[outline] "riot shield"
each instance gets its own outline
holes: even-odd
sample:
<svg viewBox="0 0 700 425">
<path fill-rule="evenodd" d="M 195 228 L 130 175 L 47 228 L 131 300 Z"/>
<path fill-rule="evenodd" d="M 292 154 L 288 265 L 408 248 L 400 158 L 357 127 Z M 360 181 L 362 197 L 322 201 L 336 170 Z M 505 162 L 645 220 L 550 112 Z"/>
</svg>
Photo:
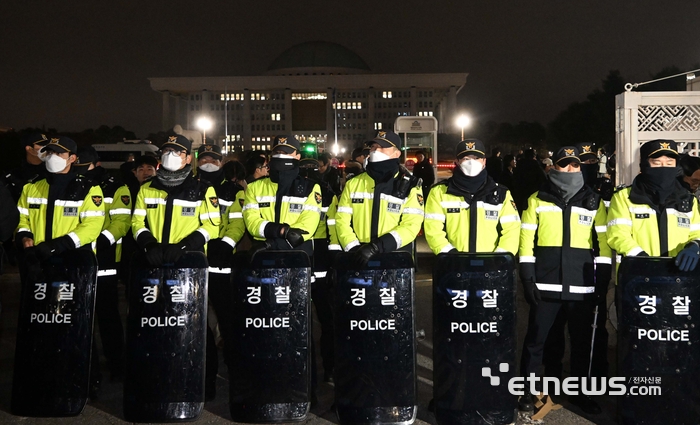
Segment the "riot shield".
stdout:
<svg viewBox="0 0 700 425">
<path fill-rule="evenodd" d="M 700 424 L 700 328 L 695 323 L 694 309 L 700 309 L 700 276 L 697 269 L 693 272 L 680 272 L 671 258 L 625 257 L 620 267 L 618 278 L 618 297 L 619 303 L 618 324 L 618 376 L 625 376 L 627 392 L 620 400 L 620 412 L 623 424 Z"/>
<path fill-rule="evenodd" d="M 391 252 L 374 256 L 363 270 L 353 270 L 352 254 L 340 254 L 335 260 L 336 285 L 334 289 L 335 335 L 336 368 L 334 373 L 336 410 L 340 424 L 409 424 L 415 421 L 417 409 L 415 325 L 414 316 L 414 271 L 411 256 L 408 252 Z"/>
<path fill-rule="evenodd" d="M 439 254 L 433 270 L 434 392 L 435 415 L 438 425 L 509 424 L 515 422 L 516 397 L 509 393 L 507 383 L 516 373 L 516 282 L 514 257 L 508 253 L 476 253 Z"/>
<path fill-rule="evenodd" d="M 151 269 L 141 257 L 134 256 L 128 301 L 124 394 L 124 416 L 127 421 L 138 422 L 158 422 L 197 419 L 204 405 L 204 397 L 207 303 L 207 260 L 202 252 L 187 252 L 174 264 Z"/>
<path fill-rule="evenodd" d="M 311 272 L 309 256 L 303 251 L 265 251 L 256 254 L 252 262 L 247 252 L 237 253 L 234 257 L 232 314 L 233 318 L 231 360 L 238 368 L 235 373 L 230 374 L 230 411 L 233 421 L 253 423 L 301 421 L 305 419 L 310 406 L 310 355 L 310 308 L 309 291 Z"/>
<path fill-rule="evenodd" d="M 97 273 L 97 262 L 92 250 L 81 249 L 52 257 L 28 274 L 22 288 L 17 333 L 11 407 L 12 413 L 21 416 L 38 416 L 51 417 L 80 415 L 87 401 L 89 392 L 89 380 Z"/>
</svg>

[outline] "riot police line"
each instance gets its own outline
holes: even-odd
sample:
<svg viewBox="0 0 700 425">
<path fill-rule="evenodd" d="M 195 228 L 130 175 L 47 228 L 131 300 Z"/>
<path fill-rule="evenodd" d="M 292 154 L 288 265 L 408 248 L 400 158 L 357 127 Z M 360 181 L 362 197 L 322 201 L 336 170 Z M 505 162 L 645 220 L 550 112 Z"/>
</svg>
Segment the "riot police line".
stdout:
<svg viewBox="0 0 700 425">
<path fill-rule="evenodd" d="M 678 155 L 674 141 L 651 141 L 642 147 L 642 173 L 631 187 L 617 191 L 608 210 L 601 195 L 585 184 L 581 171 L 591 146 L 563 147 L 553 157 L 555 167 L 540 190 L 529 197 L 522 219 L 508 189 L 486 176 L 484 143 L 472 138 L 456 145 L 453 177 L 432 187 L 426 199 L 418 179 L 399 165 L 400 139 L 395 133 L 380 131 L 371 143 L 366 171 L 347 181 L 343 192 L 337 195 L 320 172 L 316 158 L 302 158 L 295 136 L 276 137 L 271 158 L 252 161 L 270 169 L 270 176 L 250 179 L 243 190 L 222 177 L 220 147 L 200 146 L 198 177 L 193 176 L 191 142 L 175 135 L 162 147 L 161 168 L 133 194 L 113 181 L 96 179 L 96 160 L 66 138 L 31 140 L 28 146 L 46 154 L 47 177 L 25 185 L 17 205 L 20 215 L 15 240 L 22 245 L 22 295 L 13 386 L 12 411 L 23 416 L 67 416 L 80 414 L 91 393 L 90 370 L 95 361 L 92 334 L 96 299 L 102 288 L 116 283 L 113 271 L 121 259 L 121 241 L 132 235 L 135 253 L 127 279 L 128 311 L 124 352 L 124 418 L 135 422 L 190 420 L 200 415 L 213 374 L 207 309 L 216 310 L 224 341 L 224 360 L 230 371 L 229 404 L 233 420 L 243 422 L 303 421 L 315 399 L 316 384 L 311 323 L 311 301 L 319 314 L 324 380 L 335 383 L 335 410 L 341 423 L 413 423 L 417 414 L 414 267 L 412 247 L 422 226 L 437 262 L 433 271 L 434 399 L 431 403 L 438 423 L 513 423 L 516 406 L 541 418 L 557 406 L 547 394 L 527 393 L 518 399 L 485 375 L 485 367 L 502 382 L 516 375 L 516 254 L 530 315 L 520 374 L 541 374 L 545 341 L 559 314 L 568 322 L 572 341 L 572 376 L 590 376 L 599 306 L 604 305 L 615 251 L 625 258 L 618 280 L 620 370 L 630 374 L 654 374 L 670 385 L 658 403 L 673 399 L 687 407 L 674 412 L 674 423 L 695 423 L 696 389 L 687 377 L 695 377 L 695 328 L 689 311 L 695 298 L 693 270 L 699 260 L 700 218 L 697 201 L 677 188 L 673 165 Z M 623 423 L 664 423 L 654 401 L 627 395 L 620 402 Z M 672 322 L 686 338 L 651 339 L 649 329 L 658 328 Z M 595 401 L 584 395 L 571 401 L 589 415 L 601 412 Z M 235 251 L 246 236 L 253 240 L 248 250 Z M 667 353 L 683 354 L 679 362 L 670 361 Z M 659 263 L 657 257 L 676 257 Z"/>
</svg>

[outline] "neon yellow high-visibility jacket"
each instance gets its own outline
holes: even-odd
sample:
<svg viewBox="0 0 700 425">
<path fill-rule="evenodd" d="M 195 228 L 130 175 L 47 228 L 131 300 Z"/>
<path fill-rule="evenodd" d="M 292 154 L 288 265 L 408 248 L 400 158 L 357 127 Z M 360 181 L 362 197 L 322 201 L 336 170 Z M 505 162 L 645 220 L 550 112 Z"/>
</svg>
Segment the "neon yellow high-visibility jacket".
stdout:
<svg viewBox="0 0 700 425">
<path fill-rule="evenodd" d="M 106 217 L 101 234 L 105 235 L 113 245 L 116 244 L 116 255 L 115 259 L 118 263 L 121 259 L 121 249 L 122 239 L 128 232 L 131 227 L 131 206 L 132 202 L 129 187 L 121 184 L 111 196 L 105 195 L 104 201 L 106 206 Z"/>
<path fill-rule="evenodd" d="M 468 202 L 452 186 L 450 180 L 444 181 L 432 187 L 426 201 L 424 229 L 427 243 L 436 255 L 455 249 L 461 252 L 509 252 L 516 256 L 520 239 L 520 217 L 508 189 L 497 184 L 489 177 L 482 188 Z"/>
<path fill-rule="evenodd" d="M 405 246 L 414 241 L 423 223 L 424 211 L 423 192 L 418 180 L 402 168 L 389 183 L 384 183 L 378 192 L 376 183 L 367 172 L 348 180 L 338 203 L 335 222 L 339 243 L 346 252 L 362 243 L 373 242 L 375 238 L 382 238 L 383 251 L 391 251 Z M 379 200 L 377 215 L 372 214 L 377 197 Z"/>
<path fill-rule="evenodd" d="M 34 183 L 25 184 L 18 205 L 20 217 L 16 238 L 20 240 L 25 237 L 33 239 L 35 245 L 45 241 L 68 235 L 74 243 L 76 248 L 93 243 L 99 235 L 105 219 L 105 205 L 101 188 L 92 184 L 88 179 L 76 176 L 55 200 L 51 200 L 53 204 L 49 207 L 49 197 L 50 183 L 46 178 Z M 47 178 L 51 180 L 56 177 L 52 175 Z"/>
<path fill-rule="evenodd" d="M 618 191 L 613 195 L 607 217 L 608 235 L 609 244 L 619 255 L 634 256 L 643 251 L 652 256 L 675 256 L 691 241 L 700 241 L 700 216 L 697 199 L 682 188 L 669 197 L 668 204 L 662 209 L 653 205 L 651 201 L 643 195 L 641 190 L 634 190 L 634 186 L 624 188 Z"/>
<path fill-rule="evenodd" d="M 195 232 L 199 232 L 203 238 L 205 248 L 209 239 L 219 236 L 220 214 L 219 204 L 214 188 L 207 182 L 196 178 L 190 174 L 181 185 L 169 189 L 162 185 L 157 177 L 141 186 L 137 198 L 132 218 L 132 231 L 137 242 L 143 247 L 148 240 L 153 240 L 160 243 L 173 244 L 178 243 Z"/>
<path fill-rule="evenodd" d="M 234 249 L 245 233 L 245 225 L 242 212 L 245 200 L 245 190 L 241 190 L 237 192 L 235 199 L 226 210 L 226 225 L 221 234 L 222 241 L 223 241 L 230 245 L 232 249 Z"/>
<path fill-rule="evenodd" d="M 542 297 L 548 299 L 577 300 L 591 299 L 595 296 L 594 263 L 612 265 L 611 252 L 606 239 L 606 211 L 605 206 L 599 195 L 586 185 L 566 204 L 558 197 L 554 195 L 549 182 L 546 182 L 542 189 L 529 197 L 527 209 L 523 212 L 520 236 L 520 246 L 519 250 L 521 270 L 534 266 L 535 281 Z M 597 239 L 597 249 L 593 237 Z"/>
<path fill-rule="evenodd" d="M 249 184 L 245 192 L 243 215 L 246 228 L 255 240 L 265 240 L 265 227 L 270 223 L 284 223 L 293 228 L 298 228 L 309 233 L 303 236 L 305 241 L 311 240 L 319 224 L 321 211 L 321 195 L 319 185 L 299 176 L 296 181 L 300 184 L 292 184 L 292 193 L 283 196 L 279 219 L 275 220 L 275 209 L 278 185 L 266 177 L 257 180 Z"/>
</svg>

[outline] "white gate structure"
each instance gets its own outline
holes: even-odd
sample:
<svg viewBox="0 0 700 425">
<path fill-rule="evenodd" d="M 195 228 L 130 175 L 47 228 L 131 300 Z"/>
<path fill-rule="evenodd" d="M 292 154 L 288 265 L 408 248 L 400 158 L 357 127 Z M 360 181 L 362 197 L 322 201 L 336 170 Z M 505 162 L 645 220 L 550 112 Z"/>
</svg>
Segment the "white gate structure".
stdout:
<svg viewBox="0 0 700 425">
<path fill-rule="evenodd" d="M 639 171 L 639 146 L 648 141 L 658 139 L 668 139 L 675 140 L 679 145 L 679 151 L 697 156 L 700 148 L 700 92 L 695 91 L 659 92 L 635 92 L 629 90 L 616 96 L 616 185 L 630 185 Z"/>
</svg>

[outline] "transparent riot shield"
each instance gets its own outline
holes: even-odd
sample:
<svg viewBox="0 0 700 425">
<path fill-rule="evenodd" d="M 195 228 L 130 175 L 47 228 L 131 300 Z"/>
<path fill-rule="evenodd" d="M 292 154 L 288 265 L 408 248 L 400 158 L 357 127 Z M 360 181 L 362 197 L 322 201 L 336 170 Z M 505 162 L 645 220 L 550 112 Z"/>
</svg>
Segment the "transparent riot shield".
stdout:
<svg viewBox="0 0 700 425">
<path fill-rule="evenodd" d="M 310 406 L 310 366 L 311 362 L 310 341 L 310 305 L 309 290 L 311 273 L 310 260 L 304 251 L 265 251 L 259 253 L 251 260 L 247 252 L 238 253 L 234 256 L 233 279 L 231 362 L 236 368 L 236 372 L 230 374 L 230 408 L 232 419 L 237 422 L 255 423 L 300 421 L 305 419 Z"/>
<path fill-rule="evenodd" d="M 18 321 L 11 408 L 13 414 L 21 416 L 43 416 L 47 417 L 72 416 L 80 414 L 87 402 L 89 391 L 89 380 L 97 273 L 97 261 L 92 251 L 82 249 L 52 257 L 39 266 L 32 267 L 23 283 Z"/>
<path fill-rule="evenodd" d="M 187 252 L 177 263 L 151 269 L 144 260 L 136 257 L 133 263 L 128 302 L 124 391 L 124 414 L 126 420 L 136 422 L 159 422 L 197 419 L 203 407 L 204 396 L 207 302 L 207 260 L 202 252 Z"/>
<path fill-rule="evenodd" d="M 342 425 L 368 424 L 410 424 L 415 420 L 417 409 L 415 327 L 414 310 L 414 270 L 410 252 L 392 252 L 374 256 L 365 269 L 357 270 L 353 268 L 352 254 L 340 254 L 335 260 L 336 285 L 334 289 L 335 339 L 336 364 L 334 372 L 336 412 Z"/>
<path fill-rule="evenodd" d="M 516 397 L 509 393 L 507 383 L 516 373 L 516 282 L 514 257 L 510 254 L 459 254 L 438 254 L 433 273 L 433 318 L 434 340 L 433 350 L 434 370 L 434 400 L 436 421 L 441 425 L 508 424 L 515 422 Z"/>
<path fill-rule="evenodd" d="M 700 275 L 697 269 L 692 272 L 680 272 L 671 258 L 626 257 L 619 268 L 617 295 L 619 300 L 618 321 L 618 376 L 625 377 L 626 392 L 620 399 L 620 411 L 623 424 L 700 424 L 700 326 L 694 322 L 700 311 Z"/>
</svg>

